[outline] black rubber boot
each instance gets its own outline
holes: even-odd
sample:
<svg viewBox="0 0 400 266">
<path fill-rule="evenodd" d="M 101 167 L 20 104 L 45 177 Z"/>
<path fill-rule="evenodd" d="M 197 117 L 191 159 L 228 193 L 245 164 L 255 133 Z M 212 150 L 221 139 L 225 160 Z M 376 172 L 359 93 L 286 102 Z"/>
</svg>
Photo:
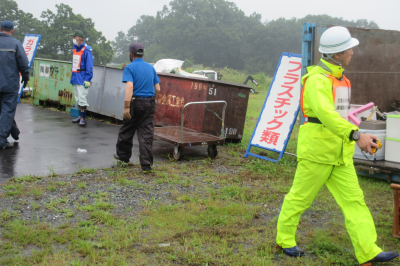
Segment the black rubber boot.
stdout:
<svg viewBox="0 0 400 266">
<path fill-rule="evenodd" d="M 376 257 L 369 261 L 361 264 L 363 266 L 371 266 L 373 262 L 387 262 L 397 258 L 398 256 L 399 258 L 399 253 L 396 251 L 391 251 L 389 252 L 383 252 L 379 253 Z"/>
<path fill-rule="evenodd" d="M 81 118 L 79 122 L 79 126 L 85 126 L 86 124 L 86 113 L 87 111 L 85 106 L 85 109 L 81 109 Z"/>
<path fill-rule="evenodd" d="M 287 255 L 293 257 L 300 257 L 304 256 L 304 251 L 300 249 L 297 245 L 291 248 L 283 248 L 278 245 L 277 244 L 277 248 L 281 250 Z"/>
</svg>

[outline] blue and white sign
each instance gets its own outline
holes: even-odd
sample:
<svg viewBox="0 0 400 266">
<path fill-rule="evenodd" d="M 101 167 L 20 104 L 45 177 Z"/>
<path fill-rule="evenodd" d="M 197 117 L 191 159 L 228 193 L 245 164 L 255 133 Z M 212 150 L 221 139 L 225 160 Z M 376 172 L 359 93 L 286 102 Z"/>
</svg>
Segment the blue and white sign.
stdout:
<svg viewBox="0 0 400 266">
<path fill-rule="evenodd" d="M 299 111 L 300 104 L 301 84 L 301 55 L 286 53 L 282 53 L 280 60 L 263 107 L 244 157 L 246 158 L 249 155 L 262 159 L 278 162 L 283 156 Z M 251 147 L 257 147 L 276 152 L 280 154 L 277 160 L 251 153 L 250 152 Z"/>
<path fill-rule="evenodd" d="M 29 64 L 29 69 L 31 68 L 41 37 L 41 35 L 31 34 L 26 34 L 22 45 L 28 58 Z M 21 84 L 20 87 L 18 103 L 22 95 L 23 91 L 24 84 Z M 20 77 L 20 82 L 22 79 L 22 77 Z"/>
</svg>

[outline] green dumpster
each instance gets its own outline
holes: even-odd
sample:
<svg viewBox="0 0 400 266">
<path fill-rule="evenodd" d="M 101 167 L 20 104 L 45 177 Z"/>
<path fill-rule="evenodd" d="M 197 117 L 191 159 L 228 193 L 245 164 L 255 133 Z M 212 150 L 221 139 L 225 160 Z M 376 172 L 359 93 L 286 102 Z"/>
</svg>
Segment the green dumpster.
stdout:
<svg viewBox="0 0 400 266">
<path fill-rule="evenodd" d="M 34 61 L 34 79 L 33 102 L 34 105 L 54 106 L 61 110 L 69 112 L 71 107 L 75 104 L 75 101 L 73 87 L 70 83 L 71 71 L 71 62 L 36 58 Z"/>
</svg>

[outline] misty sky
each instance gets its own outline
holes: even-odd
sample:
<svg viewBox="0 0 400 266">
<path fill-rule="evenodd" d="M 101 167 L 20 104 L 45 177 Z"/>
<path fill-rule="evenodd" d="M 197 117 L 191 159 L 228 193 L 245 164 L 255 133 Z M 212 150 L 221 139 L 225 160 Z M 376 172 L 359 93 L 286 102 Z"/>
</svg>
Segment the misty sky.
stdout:
<svg viewBox="0 0 400 266">
<path fill-rule="evenodd" d="M 400 0 L 336 0 L 332 1 L 296 0 L 276 0 L 272 1 L 264 0 L 234 0 L 237 6 L 244 11 L 246 15 L 256 12 L 262 15 L 262 21 L 276 19 L 280 17 L 290 18 L 294 17 L 299 18 L 303 17 L 309 14 L 327 14 L 334 17 L 342 17 L 347 20 L 366 19 L 375 21 L 381 29 L 400 30 Z M 114 40 L 118 31 L 122 31 L 126 32 L 131 27 L 136 24 L 136 20 L 142 15 L 150 15 L 155 16 L 157 11 L 160 11 L 164 5 L 168 5 L 171 0 L 146 0 L 142 1 L 134 0 L 132 1 L 122 0 L 100 1 L 88 0 L 16 0 L 20 8 L 25 12 L 32 13 L 35 17 L 39 18 L 42 11 L 49 9 L 55 11 L 55 4 L 63 3 L 72 7 L 75 14 L 80 14 L 86 18 L 91 18 L 95 23 L 96 30 L 102 31 L 104 36 L 109 40 Z"/>
</svg>

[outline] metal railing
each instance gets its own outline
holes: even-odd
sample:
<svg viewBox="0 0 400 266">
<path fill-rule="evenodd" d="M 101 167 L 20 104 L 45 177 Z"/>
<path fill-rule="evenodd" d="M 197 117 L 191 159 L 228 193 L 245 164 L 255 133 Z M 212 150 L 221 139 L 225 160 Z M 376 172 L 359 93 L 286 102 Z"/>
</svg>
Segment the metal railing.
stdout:
<svg viewBox="0 0 400 266">
<path fill-rule="evenodd" d="M 181 139 L 180 143 L 183 143 L 183 136 L 184 118 L 184 112 L 187 106 L 191 105 L 200 104 L 209 104 L 224 103 L 224 105 L 222 113 L 222 125 L 221 138 L 224 138 L 223 130 L 224 124 L 225 114 L 225 110 L 227 106 L 227 105 L 226 101 L 204 101 L 200 102 L 190 102 L 185 105 L 182 110 L 181 117 Z"/>
</svg>

